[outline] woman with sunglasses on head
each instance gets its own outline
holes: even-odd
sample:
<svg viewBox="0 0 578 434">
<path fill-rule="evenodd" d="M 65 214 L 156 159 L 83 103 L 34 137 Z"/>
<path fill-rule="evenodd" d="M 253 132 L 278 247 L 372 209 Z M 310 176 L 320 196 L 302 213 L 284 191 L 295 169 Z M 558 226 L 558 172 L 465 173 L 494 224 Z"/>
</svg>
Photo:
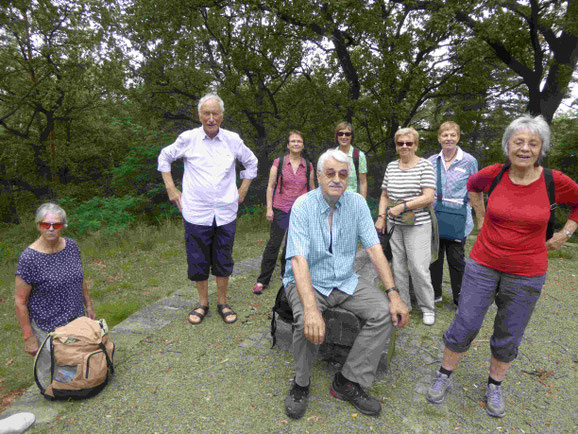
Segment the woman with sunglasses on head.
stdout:
<svg viewBox="0 0 578 434">
<path fill-rule="evenodd" d="M 53 203 L 45 203 L 37 209 L 35 219 L 40 237 L 23 251 L 18 261 L 15 280 L 15 303 L 16 315 L 23 335 L 25 352 L 34 356 L 49 332 L 85 314 L 92 319 L 96 318 L 84 276 L 79 248 L 74 240 L 61 237 L 67 223 L 66 212 L 59 206 Z M 40 382 L 50 376 L 50 355 L 47 359 L 43 354 L 39 361 Z M 49 348 L 44 346 L 43 353 Z"/>
<path fill-rule="evenodd" d="M 397 152 L 401 159 L 389 163 L 386 169 L 382 185 L 382 192 L 379 204 L 379 212 L 375 225 L 376 229 L 383 234 L 388 226 L 396 225 L 390 240 L 393 257 L 392 262 L 395 281 L 403 301 L 411 310 L 411 303 L 409 289 L 411 275 L 418 307 L 423 312 L 423 323 L 432 326 L 435 322 L 434 294 L 429 269 L 431 258 L 432 221 L 427 207 L 433 203 L 435 190 L 435 176 L 432 164 L 427 160 L 416 155 L 419 137 L 415 128 L 404 128 L 397 131 L 394 137 Z"/>
</svg>

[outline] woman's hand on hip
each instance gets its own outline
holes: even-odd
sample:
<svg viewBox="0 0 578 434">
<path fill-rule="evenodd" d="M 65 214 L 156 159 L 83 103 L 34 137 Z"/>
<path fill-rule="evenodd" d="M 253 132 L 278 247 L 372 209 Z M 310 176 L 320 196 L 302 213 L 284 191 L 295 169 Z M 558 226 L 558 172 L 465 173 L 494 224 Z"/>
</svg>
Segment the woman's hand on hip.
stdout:
<svg viewBox="0 0 578 434">
<path fill-rule="evenodd" d="M 560 249 L 565 243 L 568 239 L 567 235 L 564 233 L 560 231 L 561 232 L 555 232 L 552 237 L 548 240 L 547 239 L 546 246 L 548 251 L 552 251 Z"/>
</svg>

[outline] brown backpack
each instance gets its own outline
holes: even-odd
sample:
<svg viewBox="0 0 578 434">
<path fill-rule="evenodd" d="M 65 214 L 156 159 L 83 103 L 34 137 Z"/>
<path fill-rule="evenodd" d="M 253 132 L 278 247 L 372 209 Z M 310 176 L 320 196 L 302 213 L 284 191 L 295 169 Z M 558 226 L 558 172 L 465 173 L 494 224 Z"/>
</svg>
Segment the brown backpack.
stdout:
<svg viewBox="0 0 578 434">
<path fill-rule="evenodd" d="M 110 375 L 114 374 L 114 354 L 115 348 L 108 335 L 108 328 L 104 319 L 97 321 L 84 317 L 80 317 L 66 325 L 57 328 L 49 334 L 38 350 L 34 365 L 34 372 L 35 380 L 43 396 L 50 400 L 71 398 L 76 399 L 88 398 L 97 394 L 106 386 Z M 39 381 L 37 372 L 38 356 L 48 341 L 50 345 L 51 363 L 51 382 L 45 389 Z"/>
</svg>

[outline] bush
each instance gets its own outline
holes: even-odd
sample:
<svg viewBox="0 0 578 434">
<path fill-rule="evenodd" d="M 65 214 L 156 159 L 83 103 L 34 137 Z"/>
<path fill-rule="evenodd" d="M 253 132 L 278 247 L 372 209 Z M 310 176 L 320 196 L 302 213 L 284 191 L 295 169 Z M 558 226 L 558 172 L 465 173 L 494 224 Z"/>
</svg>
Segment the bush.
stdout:
<svg viewBox="0 0 578 434">
<path fill-rule="evenodd" d="M 126 228 L 132 224 L 135 219 L 137 214 L 142 211 L 144 200 L 142 197 L 134 197 L 130 196 L 118 197 L 112 197 L 104 198 L 96 197 L 88 201 L 80 203 L 73 199 L 69 198 L 63 198 L 60 202 L 62 206 L 66 209 L 69 216 L 69 230 L 72 234 L 83 235 L 90 231 L 101 231 L 106 234 L 114 233 Z"/>
</svg>

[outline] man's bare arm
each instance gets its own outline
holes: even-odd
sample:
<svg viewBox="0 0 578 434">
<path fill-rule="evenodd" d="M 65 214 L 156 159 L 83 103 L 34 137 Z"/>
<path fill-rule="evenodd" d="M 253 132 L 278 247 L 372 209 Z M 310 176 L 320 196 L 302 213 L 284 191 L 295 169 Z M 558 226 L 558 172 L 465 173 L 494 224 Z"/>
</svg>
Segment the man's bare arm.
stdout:
<svg viewBox="0 0 578 434">
<path fill-rule="evenodd" d="M 312 285 L 310 273 L 306 259 L 301 256 L 295 256 L 291 258 L 292 269 L 295 279 L 297 291 L 304 311 L 304 333 L 306 338 L 311 342 L 315 344 L 319 344 L 323 343 L 325 335 L 325 324 L 322 316 L 319 310 L 315 296 L 314 289 Z"/>
<path fill-rule="evenodd" d="M 173 178 L 171 172 L 161 172 L 162 176 L 169 198 L 170 202 L 177 206 L 180 212 L 182 210 L 181 198 L 182 194 L 181 191 L 175 186 Z"/>
</svg>

